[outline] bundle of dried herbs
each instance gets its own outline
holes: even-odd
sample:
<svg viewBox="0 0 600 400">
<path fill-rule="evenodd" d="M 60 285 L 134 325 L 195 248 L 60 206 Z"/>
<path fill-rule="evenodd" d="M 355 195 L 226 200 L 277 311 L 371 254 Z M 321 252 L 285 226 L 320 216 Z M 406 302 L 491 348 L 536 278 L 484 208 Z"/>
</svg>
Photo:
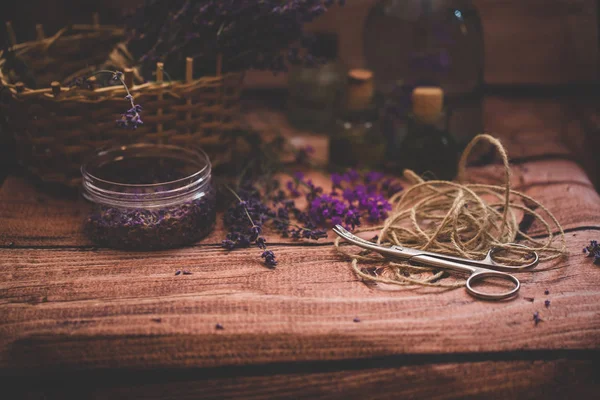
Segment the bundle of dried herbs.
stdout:
<svg viewBox="0 0 600 400">
<path fill-rule="evenodd" d="M 252 68 L 258 69 L 285 70 L 286 61 L 292 62 L 313 61 L 310 56 L 300 56 L 307 39 L 303 29 L 304 25 L 324 13 L 335 4 L 344 5 L 344 0 L 202 0 L 146 0 L 127 20 L 130 36 L 127 46 L 141 67 L 142 74 L 150 81 L 157 61 L 163 62 L 171 71 L 184 71 L 185 57 L 194 57 L 195 76 L 214 75 L 217 56 L 222 54 L 224 71 L 241 71 Z M 173 79 L 182 78 L 174 74 Z"/>
<path fill-rule="evenodd" d="M 376 223 L 385 219 L 392 206 L 385 199 L 403 188 L 391 179 L 385 179 L 383 174 L 373 171 L 361 173 L 351 169 L 344 174 L 332 174 L 331 179 L 332 190 L 328 193 L 321 187 L 314 184 L 310 179 L 306 179 L 302 173 L 295 173 L 292 180 L 288 181 L 284 188 L 280 188 L 277 180 L 273 180 L 271 184 L 275 189 L 266 193 L 250 181 L 244 182 L 236 191 L 228 188 L 235 198 L 234 202 L 224 214 L 224 222 L 229 231 L 221 246 L 228 250 L 256 246 L 263 250 L 261 255 L 266 265 L 272 268 L 276 265 L 274 253 L 266 248 L 266 240 L 262 234 L 267 226 L 283 237 L 298 239 L 318 240 L 327 237 L 327 228 L 340 223 L 351 230 L 365 222 Z M 303 210 L 297 207 L 295 199 L 303 196 L 306 204 Z M 300 158 L 305 159 L 306 155 L 302 154 Z"/>
</svg>

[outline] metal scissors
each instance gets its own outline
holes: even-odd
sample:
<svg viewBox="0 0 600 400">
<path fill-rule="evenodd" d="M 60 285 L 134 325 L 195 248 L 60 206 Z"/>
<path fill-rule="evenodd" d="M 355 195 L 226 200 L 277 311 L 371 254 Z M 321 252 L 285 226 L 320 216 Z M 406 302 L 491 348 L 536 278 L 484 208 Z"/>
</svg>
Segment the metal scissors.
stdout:
<svg viewBox="0 0 600 400">
<path fill-rule="evenodd" d="M 496 263 L 491 256 L 500 249 L 490 249 L 483 260 L 473 260 L 445 255 L 398 246 L 385 247 L 362 239 L 349 232 L 340 225 L 336 225 L 332 230 L 338 235 L 356 246 L 377 252 L 387 257 L 399 259 L 439 268 L 451 270 L 469 275 L 466 284 L 466 289 L 469 294 L 477 298 L 488 300 L 501 300 L 516 296 L 520 288 L 520 281 L 512 275 L 501 271 L 515 271 L 522 270 L 536 266 L 539 260 L 538 253 L 531 251 L 532 260 L 529 264 L 521 266 L 509 266 Z M 510 282 L 515 286 L 511 290 L 499 293 L 486 293 L 473 288 L 473 284 L 488 278 L 495 278 Z"/>
</svg>

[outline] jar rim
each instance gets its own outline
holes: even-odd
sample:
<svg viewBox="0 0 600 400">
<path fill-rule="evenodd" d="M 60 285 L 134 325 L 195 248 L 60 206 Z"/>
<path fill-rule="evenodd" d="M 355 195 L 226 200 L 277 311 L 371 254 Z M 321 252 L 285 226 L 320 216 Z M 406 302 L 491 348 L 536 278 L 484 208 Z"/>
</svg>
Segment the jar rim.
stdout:
<svg viewBox="0 0 600 400">
<path fill-rule="evenodd" d="M 99 150 L 81 165 L 81 172 L 83 179 L 84 197 L 94 202 L 117 206 L 156 207 L 188 201 L 201 196 L 201 191 L 209 184 L 211 177 L 211 164 L 208 155 L 201 149 L 197 147 L 184 147 L 166 144 L 136 143 L 136 144 L 116 146 Z M 128 158 L 142 157 L 173 158 L 183 161 L 197 169 L 193 173 L 177 179 L 155 183 L 130 183 L 117 182 L 100 177 L 93 173 L 93 167 L 98 167 Z"/>
</svg>

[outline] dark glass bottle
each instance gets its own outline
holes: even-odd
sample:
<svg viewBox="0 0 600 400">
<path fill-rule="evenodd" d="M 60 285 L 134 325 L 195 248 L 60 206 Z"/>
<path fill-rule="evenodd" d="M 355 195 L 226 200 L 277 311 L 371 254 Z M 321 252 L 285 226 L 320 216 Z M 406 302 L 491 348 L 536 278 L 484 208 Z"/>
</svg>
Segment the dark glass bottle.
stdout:
<svg viewBox="0 0 600 400">
<path fill-rule="evenodd" d="M 325 132 L 331 125 L 335 112 L 335 106 L 342 94 L 346 74 L 346 70 L 342 63 L 337 59 L 338 43 L 336 34 L 317 33 L 313 44 L 310 48 L 310 55 L 316 59 L 317 65 L 305 66 L 301 65 L 293 66 L 290 70 L 288 81 L 289 93 L 287 108 L 288 121 L 296 128 L 319 132 Z"/>
<path fill-rule="evenodd" d="M 432 87 L 418 87 L 412 92 L 413 107 L 412 112 L 407 121 L 407 134 L 396 157 L 398 172 L 406 168 L 412 170 L 419 175 L 429 179 L 451 180 L 455 177 L 457 169 L 457 161 L 459 149 L 455 140 L 446 128 L 446 117 L 443 111 L 443 92 L 440 88 Z"/>
<path fill-rule="evenodd" d="M 395 82 L 402 81 L 409 87 L 428 85 L 441 86 L 445 93 L 448 124 L 448 129 L 459 145 L 465 145 L 475 135 L 483 132 L 483 76 L 484 58 L 483 35 L 480 18 L 477 10 L 470 0 L 380 0 L 372 8 L 367 18 L 364 33 L 364 52 L 368 67 L 374 71 L 378 90 L 385 93 Z"/>
<path fill-rule="evenodd" d="M 331 134 L 329 150 L 329 160 L 332 169 L 344 169 L 349 167 L 358 168 L 379 168 L 383 165 L 385 150 L 385 138 L 382 133 L 381 120 L 375 98 L 373 75 L 371 71 L 362 69 L 349 70 L 344 99 L 340 105 L 338 114 L 335 120 Z"/>
</svg>

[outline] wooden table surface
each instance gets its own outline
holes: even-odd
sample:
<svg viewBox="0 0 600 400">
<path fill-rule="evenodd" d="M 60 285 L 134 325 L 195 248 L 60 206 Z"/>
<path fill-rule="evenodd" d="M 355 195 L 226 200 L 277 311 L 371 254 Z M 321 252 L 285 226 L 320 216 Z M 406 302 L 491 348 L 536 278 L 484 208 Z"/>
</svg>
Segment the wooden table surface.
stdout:
<svg viewBox="0 0 600 400">
<path fill-rule="evenodd" d="M 462 289 L 447 291 L 423 288 L 383 290 L 365 286 L 332 247 L 332 236 L 315 244 L 268 237 L 280 263 L 274 271 L 261 265 L 256 248 L 228 253 L 218 246 L 224 235 L 221 224 L 206 240 L 182 249 L 148 253 L 126 252 L 93 246 L 80 230 L 87 206 L 83 200 L 61 198 L 42 191 L 21 177 L 9 176 L 0 188 L 0 373 L 30 398 L 173 398 L 182 399 L 203 397 L 300 398 L 331 397 L 357 398 L 456 397 L 551 398 L 555 397 L 596 398 L 600 385 L 600 269 L 580 252 L 591 239 L 600 239 L 600 198 L 584 170 L 586 142 L 568 104 L 555 100 L 513 100 L 493 97 L 486 101 L 486 123 L 491 132 L 501 137 L 514 161 L 514 186 L 539 200 L 555 213 L 565 228 L 569 254 L 567 260 L 541 265 L 533 272 L 520 273 L 521 295 L 511 302 L 477 302 Z M 282 115 L 259 107 L 248 112 L 248 121 L 257 127 L 289 130 Z M 473 179 L 488 181 L 499 178 L 501 171 L 497 165 L 474 168 Z M 544 320 L 536 326 L 531 317 L 536 310 Z M 528 232 L 540 235 L 541 227 L 533 225 Z M 176 270 L 188 269 L 192 275 L 175 275 Z M 552 300 L 549 308 L 543 307 L 546 299 Z"/>
</svg>

